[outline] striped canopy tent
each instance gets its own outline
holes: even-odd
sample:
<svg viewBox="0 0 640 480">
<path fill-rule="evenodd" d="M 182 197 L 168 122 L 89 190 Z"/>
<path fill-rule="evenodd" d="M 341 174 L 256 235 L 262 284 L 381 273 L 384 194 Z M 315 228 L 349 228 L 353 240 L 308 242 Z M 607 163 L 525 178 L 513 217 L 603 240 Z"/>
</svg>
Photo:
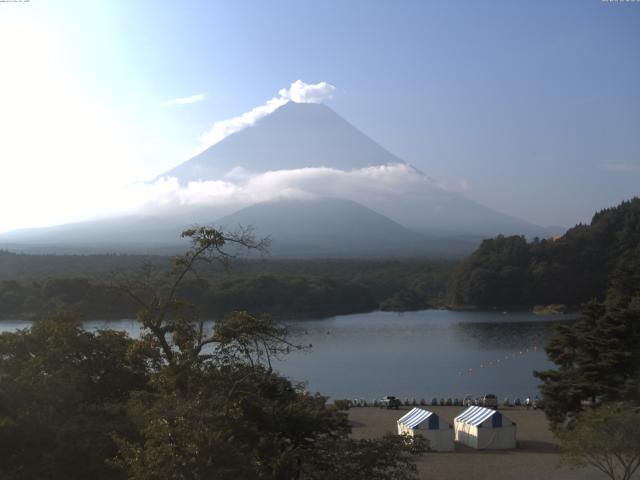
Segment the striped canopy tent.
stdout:
<svg viewBox="0 0 640 480">
<path fill-rule="evenodd" d="M 452 426 L 447 422 L 442 422 L 438 415 L 430 411 L 415 407 L 397 421 L 398 431 L 399 435 L 405 434 L 413 437 L 417 432 L 429 441 L 429 449 L 436 451 L 453 451 L 454 447 L 454 436 Z"/>
<path fill-rule="evenodd" d="M 511 449 L 516 448 L 516 424 L 496 410 L 491 409 L 478 406 L 472 406 L 467 409 L 461 414 L 454 419 L 455 441 L 459 442 L 476 449 Z"/>
</svg>

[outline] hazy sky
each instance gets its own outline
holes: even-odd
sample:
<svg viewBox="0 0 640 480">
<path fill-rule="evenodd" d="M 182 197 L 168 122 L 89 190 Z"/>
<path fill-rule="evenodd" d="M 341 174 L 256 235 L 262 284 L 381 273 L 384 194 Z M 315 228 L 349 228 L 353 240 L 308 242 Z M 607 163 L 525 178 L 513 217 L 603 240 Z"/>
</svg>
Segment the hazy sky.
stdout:
<svg viewBox="0 0 640 480">
<path fill-rule="evenodd" d="M 33 0 L 27 3 L 0 3 L 0 203 L 0 229 L 62 222 L 94 214 L 119 201 L 113 187 L 151 178 L 187 159 L 200 148 L 203 136 L 217 122 L 234 117 L 266 103 L 298 78 L 308 83 L 328 82 L 336 88 L 328 105 L 398 156 L 487 206 L 544 225 L 586 222 L 594 211 L 640 193 L 640 2 L 568 1 L 323 1 L 77 1 Z"/>
</svg>

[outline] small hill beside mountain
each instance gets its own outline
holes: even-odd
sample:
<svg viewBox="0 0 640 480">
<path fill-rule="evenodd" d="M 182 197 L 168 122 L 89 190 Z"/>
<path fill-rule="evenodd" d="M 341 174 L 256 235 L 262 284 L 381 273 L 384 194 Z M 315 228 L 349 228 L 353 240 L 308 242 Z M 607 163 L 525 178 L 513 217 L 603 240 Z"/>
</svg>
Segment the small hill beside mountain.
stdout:
<svg viewBox="0 0 640 480">
<path fill-rule="evenodd" d="M 295 258 L 322 257 L 343 257 L 364 258 L 402 256 L 461 257 L 473 250 L 480 239 L 456 238 L 445 239 L 421 234 L 410 230 L 384 216 L 350 200 L 331 198 L 315 198 L 311 199 L 280 199 L 253 205 L 216 221 L 225 229 L 230 230 L 239 225 L 251 225 L 258 237 L 268 236 L 272 241 L 270 256 Z"/>
<path fill-rule="evenodd" d="M 384 216 L 353 201 L 333 198 L 293 199 L 280 199 L 258 203 L 214 220 L 214 210 L 207 221 L 206 209 L 190 211 L 191 215 L 153 216 L 127 216 L 44 228 L 15 231 L 1 236 L 0 248 L 27 253 L 45 254 L 56 253 L 71 253 L 92 254 L 108 252 L 163 255 L 181 253 L 189 244 L 180 237 L 181 232 L 195 224 L 186 222 L 197 215 L 203 224 L 212 224 L 230 231 L 251 226 L 256 237 L 269 237 L 271 241 L 268 258 L 398 258 L 419 257 L 455 259 L 463 258 L 476 248 L 481 239 L 473 236 L 438 237 L 412 231 Z"/>
</svg>

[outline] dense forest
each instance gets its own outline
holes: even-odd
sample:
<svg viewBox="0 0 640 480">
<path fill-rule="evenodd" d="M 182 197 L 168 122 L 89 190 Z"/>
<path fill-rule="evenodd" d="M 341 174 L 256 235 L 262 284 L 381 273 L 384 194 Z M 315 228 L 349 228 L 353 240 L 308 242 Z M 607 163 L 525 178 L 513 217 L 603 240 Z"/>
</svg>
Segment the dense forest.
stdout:
<svg viewBox="0 0 640 480">
<path fill-rule="evenodd" d="M 543 408 L 553 431 L 561 442 L 564 459 L 567 463 L 578 466 L 591 465 L 611 479 L 631 479 L 640 467 L 640 360 L 640 244 L 638 240 L 638 199 L 598 214 L 594 218 L 591 241 L 601 240 L 610 253 L 602 267 L 610 269 L 603 301 L 590 301 L 581 305 L 581 316 L 576 322 L 558 325 L 555 334 L 544 349 L 555 368 L 535 372 L 534 376 L 541 380 L 540 391 L 544 399 Z M 607 237 L 602 233 L 613 227 L 614 234 Z"/>
<path fill-rule="evenodd" d="M 575 309 L 588 300 L 604 298 L 612 274 L 629 260 L 640 241 L 640 199 L 636 198 L 595 214 L 590 225 L 577 225 L 560 238 L 528 240 L 521 236 L 500 236 L 484 241 L 474 253 L 461 263 L 420 260 L 279 260 L 234 259 L 230 270 L 214 264 L 200 266 L 197 276 L 181 284 L 181 295 L 197 306 L 204 317 L 217 318 L 227 312 L 239 309 L 264 312 L 278 318 L 309 318 L 370 311 L 378 309 L 404 311 L 433 307 L 466 308 L 530 308 L 536 305 L 563 304 Z M 0 251 L 0 318 L 30 318 L 35 315 L 64 309 L 74 311 L 84 318 L 104 319 L 133 318 L 137 310 L 136 303 L 113 287 L 123 280 L 153 283 L 160 288 L 172 264 L 170 257 L 130 255 L 29 255 Z"/>
<path fill-rule="evenodd" d="M 447 297 L 449 304 L 481 307 L 508 306 L 529 307 L 540 304 L 566 304 L 575 307 L 592 299 L 603 300 L 607 290 L 610 276 L 630 262 L 636 253 L 640 240 L 640 198 L 634 198 L 615 207 L 603 210 L 595 214 L 590 225 L 577 225 L 561 237 L 552 239 L 535 239 L 530 243 L 522 236 L 499 237 L 483 241 L 479 248 L 456 269 L 451 282 Z"/>
<path fill-rule="evenodd" d="M 304 317 L 308 318 L 369 311 L 381 308 L 393 310 L 422 309 L 443 301 L 453 263 L 416 260 L 358 261 L 337 260 L 315 261 L 235 259 L 228 271 L 219 265 L 202 265 L 197 276 L 181 284 L 181 295 L 196 305 L 204 317 L 217 318 L 229 311 L 240 309 L 264 312 L 277 318 Z M 85 318 L 106 319 L 133 318 L 137 310 L 135 302 L 115 288 L 123 279 L 150 282 L 161 286 L 172 263 L 170 257 L 123 255 L 30 255 L 0 252 L 0 318 L 29 318 L 43 312 L 55 312 L 64 309 L 73 311 Z"/>
</svg>

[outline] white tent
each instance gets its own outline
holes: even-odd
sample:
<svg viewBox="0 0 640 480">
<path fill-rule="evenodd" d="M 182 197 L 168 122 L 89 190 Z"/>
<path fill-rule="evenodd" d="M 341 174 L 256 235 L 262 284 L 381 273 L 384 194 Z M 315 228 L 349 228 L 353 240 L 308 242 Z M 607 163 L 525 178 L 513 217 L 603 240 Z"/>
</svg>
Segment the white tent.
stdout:
<svg viewBox="0 0 640 480">
<path fill-rule="evenodd" d="M 397 421 L 398 430 L 398 434 L 406 434 L 413 437 L 417 432 L 429 441 L 429 448 L 435 451 L 454 451 L 454 436 L 452 426 L 447 422 L 441 421 L 438 415 L 430 411 L 418 408 L 414 408 Z"/>
<path fill-rule="evenodd" d="M 516 424 L 511 421 L 499 412 L 495 410 L 477 406 L 472 406 L 467 409 L 461 414 L 454 419 L 455 440 L 461 443 L 476 449 L 511 449 L 516 448 Z"/>
</svg>

